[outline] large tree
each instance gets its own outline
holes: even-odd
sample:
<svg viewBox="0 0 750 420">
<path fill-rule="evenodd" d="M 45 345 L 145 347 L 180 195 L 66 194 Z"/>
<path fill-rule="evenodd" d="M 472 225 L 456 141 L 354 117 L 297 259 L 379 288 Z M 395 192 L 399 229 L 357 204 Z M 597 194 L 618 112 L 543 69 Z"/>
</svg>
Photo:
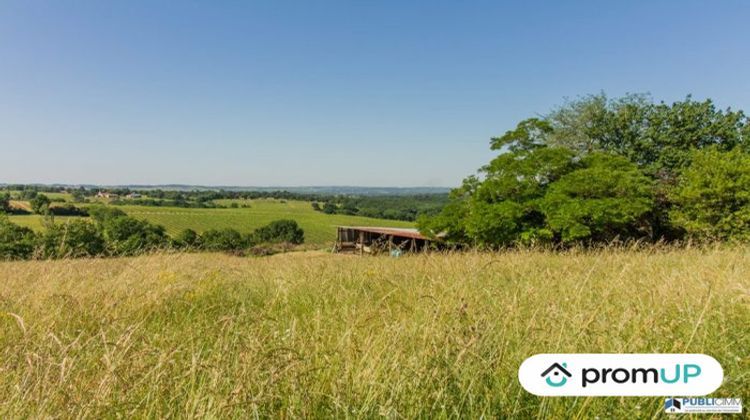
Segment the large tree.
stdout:
<svg viewBox="0 0 750 420">
<path fill-rule="evenodd" d="M 526 119 L 503 135 L 491 139 L 490 147 L 501 154 L 481 169 L 479 177 L 470 177 L 450 194 L 450 201 L 438 216 L 420 218 L 417 226 L 426 234 L 439 235 L 450 241 L 495 247 L 524 243 L 555 242 L 561 243 L 610 241 L 615 238 L 652 239 L 676 239 L 686 230 L 696 231 L 697 213 L 688 211 L 691 201 L 689 191 L 699 188 L 697 172 L 707 172 L 704 161 L 693 164 L 692 159 L 706 159 L 695 151 L 709 150 L 745 157 L 750 150 L 750 124 L 743 112 L 717 109 L 711 100 L 695 101 L 689 96 L 683 101 L 655 104 L 645 95 L 630 95 L 612 100 L 600 94 L 582 97 L 565 103 L 545 116 Z M 730 191 L 740 198 L 742 186 L 736 184 L 707 186 L 715 194 L 722 195 Z M 747 170 L 741 159 L 727 155 L 727 159 L 737 166 L 732 174 L 740 184 Z M 732 226 L 747 230 L 742 211 L 732 209 Z M 673 193 L 679 178 L 681 187 L 678 194 Z M 717 176 L 717 183 L 727 176 Z M 724 197 L 722 203 L 732 201 Z"/>
</svg>

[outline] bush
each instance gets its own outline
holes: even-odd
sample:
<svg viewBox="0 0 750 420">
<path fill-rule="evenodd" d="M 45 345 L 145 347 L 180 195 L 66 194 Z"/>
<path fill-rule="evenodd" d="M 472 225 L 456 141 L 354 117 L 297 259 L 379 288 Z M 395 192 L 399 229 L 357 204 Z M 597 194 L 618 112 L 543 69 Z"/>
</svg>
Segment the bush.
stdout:
<svg viewBox="0 0 750 420">
<path fill-rule="evenodd" d="M 45 231 L 39 238 L 39 252 L 42 257 L 47 258 L 88 257 L 99 256 L 104 254 L 106 248 L 106 244 L 102 234 L 95 224 L 84 220 L 74 220 L 61 224 L 48 223 Z"/>
<path fill-rule="evenodd" d="M 114 218 L 127 216 L 125 212 L 119 209 L 101 205 L 89 207 L 88 212 L 93 219 L 99 223 L 103 223 Z"/>
<path fill-rule="evenodd" d="M 33 255 L 36 236 L 34 232 L 28 228 L 19 226 L 10 222 L 5 216 L 0 216 L 0 259 L 4 260 L 27 259 Z"/>
<path fill-rule="evenodd" d="M 285 242 L 293 244 L 300 244 L 304 242 L 304 232 L 294 220 L 283 219 L 271 222 L 271 223 L 255 230 L 252 236 L 255 243 L 278 243 Z"/>
<path fill-rule="evenodd" d="M 135 255 L 146 252 L 165 247 L 168 243 L 168 239 L 163 227 L 152 224 L 146 221 L 136 219 L 126 216 L 120 216 L 107 218 L 101 225 L 110 252 L 116 255 Z"/>
<path fill-rule="evenodd" d="M 185 229 L 178 234 L 174 239 L 174 245 L 179 248 L 190 248 L 197 249 L 201 247 L 202 243 L 201 237 L 192 229 Z"/>
<path fill-rule="evenodd" d="M 10 194 L 6 193 L 0 193 L 0 213 L 9 213 L 10 211 Z"/>
<path fill-rule="evenodd" d="M 713 149 L 696 151 L 691 154 L 691 165 L 682 172 L 677 186 L 670 196 L 675 205 L 670 214 L 670 218 L 674 224 L 685 229 L 691 237 L 701 240 L 750 240 L 750 156 L 736 148 L 728 153 Z"/>
<path fill-rule="evenodd" d="M 47 213 L 58 216 L 79 216 L 84 217 L 89 215 L 87 211 L 84 209 L 71 204 L 66 204 L 59 206 L 50 206 Z"/>
<path fill-rule="evenodd" d="M 214 229 L 206 231 L 201 235 L 202 247 L 207 250 L 216 251 L 229 251 L 242 249 L 247 246 L 247 242 L 237 230 L 229 228 L 218 230 Z"/>
<path fill-rule="evenodd" d="M 30 205 L 34 213 L 39 214 L 48 214 L 49 206 L 51 202 L 47 195 L 39 194 L 30 200 Z"/>
<path fill-rule="evenodd" d="M 334 204 L 330 202 L 325 202 L 322 208 L 322 211 L 326 214 L 334 214 L 338 211 L 338 207 Z"/>
</svg>

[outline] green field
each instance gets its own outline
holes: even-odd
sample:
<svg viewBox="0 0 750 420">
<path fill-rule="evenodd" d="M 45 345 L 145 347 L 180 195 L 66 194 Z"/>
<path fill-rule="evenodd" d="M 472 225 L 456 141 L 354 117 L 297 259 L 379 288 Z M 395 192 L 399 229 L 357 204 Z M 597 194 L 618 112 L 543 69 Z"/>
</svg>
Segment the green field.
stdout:
<svg viewBox="0 0 750 420">
<path fill-rule="evenodd" d="M 750 392 L 750 252 L 746 249 L 704 250 L 653 249 L 639 251 L 609 250 L 558 253 L 527 251 L 496 253 L 432 254 L 395 258 L 300 252 L 260 258 L 237 257 L 221 254 L 169 254 L 127 258 L 0 262 L 0 418 L 574 418 L 629 419 L 665 417 L 662 398 L 539 398 L 521 389 L 516 375 L 521 361 L 536 353 L 706 353 L 721 363 L 726 379 L 712 397 L 747 397 Z"/>
<path fill-rule="evenodd" d="M 312 210 L 310 202 L 260 199 L 258 200 L 233 200 L 241 205 L 249 205 L 249 208 L 203 209 L 171 207 L 136 206 L 116 206 L 133 217 L 140 218 L 165 227 L 169 233 L 174 235 L 187 228 L 200 232 L 211 229 L 234 228 L 244 233 L 279 219 L 293 219 L 305 230 L 305 243 L 312 245 L 328 245 L 335 240 L 336 225 L 347 225 L 412 227 L 413 223 L 400 221 L 376 219 L 355 216 L 337 215 L 329 215 Z M 42 228 L 42 217 L 34 215 L 10 216 L 12 222 L 38 230 Z M 218 200 L 226 206 L 231 200 Z M 65 217 L 56 217 L 57 221 L 65 221 Z"/>
</svg>

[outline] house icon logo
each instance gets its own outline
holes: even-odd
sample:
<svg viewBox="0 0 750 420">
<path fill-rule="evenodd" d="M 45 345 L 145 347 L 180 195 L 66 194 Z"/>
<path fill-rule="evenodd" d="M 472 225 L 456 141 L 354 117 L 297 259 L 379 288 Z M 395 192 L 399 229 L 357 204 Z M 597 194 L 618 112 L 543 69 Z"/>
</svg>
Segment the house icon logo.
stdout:
<svg viewBox="0 0 750 420">
<path fill-rule="evenodd" d="M 572 376 L 567 369 L 567 363 L 561 363 L 563 364 L 554 363 L 547 368 L 541 375 L 542 377 L 546 377 L 546 382 L 548 386 L 555 387 L 560 387 L 566 384 L 568 378 Z"/>
<path fill-rule="evenodd" d="M 667 398 L 665 401 L 665 412 L 670 413 L 678 413 L 682 412 L 682 404 L 680 400 L 673 398 Z"/>
</svg>

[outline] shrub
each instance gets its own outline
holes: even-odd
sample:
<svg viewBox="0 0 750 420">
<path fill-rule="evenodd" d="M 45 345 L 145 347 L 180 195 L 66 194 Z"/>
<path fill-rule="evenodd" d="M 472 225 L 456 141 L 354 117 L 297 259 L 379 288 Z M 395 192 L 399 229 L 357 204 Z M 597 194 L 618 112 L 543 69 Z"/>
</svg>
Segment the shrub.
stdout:
<svg viewBox="0 0 750 420">
<path fill-rule="evenodd" d="M 104 254 L 106 247 L 105 240 L 96 225 L 88 221 L 82 220 L 73 220 L 66 223 L 58 224 L 48 223 L 45 231 L 39 238 L 39 245 L 38 249 L 41 256 L 47 258 L 84 257 L 98 256 Z"/>
<path fill-rule="evenodd" d="M 10 212 L 10 194 L 6 193 L 0 193 L 0 213 L 6 213 Z"/>
<path fill-rule="evenodd" d="M 43 194 L 39 194 L 30 200 L 30 205 L 34 213 L 39 214 L 48 214 L 49 206 L 51 202 L 47 196 Z"/>
<path fill-rule="evenodd" d="M 50 206 L 47 213 L 58 216 L 81 216 L 83 217 L 88 216 L 88 212 L 83 208 L 78 207 L 72 204 L 66 204 L 59 206 Z"/>
<path fill-rule="evenodd" d="M 267 225 L 257 229 L 255 231 L 252 235 L 255 243 L 276 243 L 285 242 L 293 244 L 300 244 L 304 242 L 304 232 L 294 220 L 283 219 L 283 220 L 274 221 Z"/>
<path fill-rule="evenodd" d="M 245 248 L 247 244 L 240 233 L 234 229 L 228 228 L 219 230 L 214 229 L 204 232 L 201 236 L 202 245 L 204 249 L 215 251 L 224 251 L 237 250 Z"/>
<path fill-rule="evenodd" d="M 179 248 L 192 248 L 196 249 L 201 247 L 202 243 L 201 237 L 192 229 L 185 229 L 178 234 L 174 239 L 174 245 Z"/>
<path fill-rule="evenodd" d="M 338 211 L 338 207 L 334 204 L 330 202 L 325 202 L 322 208 L 322 211 L 327 214 L 333 214 L 337 212 Z"/>
<path fill-rule="evenodd" d="M 165 247 L 168 243 L 168 239 L 163 227 L 141 220 L 126 216 L 107 218 L 101 225 L 108 247 L 113 254 L 118 255 L 134 255 Z"/>
<path fill-rule="evenodd" d="M 114 218 L 127 216 L 125 212 L 117 208 L 100 205 L 89 207 L 88 212 L 91 217 L 99 223 L 103 223 L 109 220 Z"/>
<path fill-rule="evenodd" d="M 35 234 L 31 229 L 19 226 L 10 222 L 6 216 L 0 216 L 0 259 L 6 260 L 23 259 L 27 259 L 31 257 L 34 251 L 34 246 L 36 238 Z"/>
</svg>

